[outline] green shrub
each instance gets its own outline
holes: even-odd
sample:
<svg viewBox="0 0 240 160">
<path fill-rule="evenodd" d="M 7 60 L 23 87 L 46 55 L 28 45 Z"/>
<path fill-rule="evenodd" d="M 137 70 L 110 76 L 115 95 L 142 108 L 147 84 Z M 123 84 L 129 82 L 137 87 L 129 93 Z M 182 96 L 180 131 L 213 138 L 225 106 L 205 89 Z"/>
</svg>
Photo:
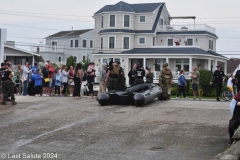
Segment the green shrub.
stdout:
<svg viewBox="0 0 240 160">
<path fill-rule="evenodd" d="M 171 95 L 177 95 L 178 91 L 179 90 L 175 87 L 171 87 L 170 89 L 171 91 Z"/>
</svg>

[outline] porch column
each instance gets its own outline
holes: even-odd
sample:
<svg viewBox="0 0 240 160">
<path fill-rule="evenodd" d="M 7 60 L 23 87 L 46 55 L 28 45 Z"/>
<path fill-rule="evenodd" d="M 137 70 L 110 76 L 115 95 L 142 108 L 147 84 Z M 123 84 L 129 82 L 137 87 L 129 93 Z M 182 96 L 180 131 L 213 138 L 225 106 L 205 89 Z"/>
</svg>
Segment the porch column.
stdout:
<svg viewBox="0 0 240 160">
<path fill-rule="evenodd" d="M 146 68 L 146 58 L 144 56 L 143 61 L 143 65 L 145 71 Z"/>
<path fill-rule="evenodd" d="M 189 58 L 189 72 L 193 70 L 192 67 L 193 69 L 192 64 L 192 58 Z"/>
<path fill-rule="evenodd" d="M 35 60 L 34 56 L 33 54 L 32 61 L 32 66 L 34 66 Z"/>
<path fill-rule="evenodd" d="M 225 61 L 224 66 L 224 72 L 226 76 L 227 74 L 227 63 Z"/>
<path fill-rule="evenodd" d="M 166 58 L 166 61 L 169 65 L 169 58 Z"/>
<path fill-rule="evenodd" d="M 214 71 L 217 65 L 217 61 L 218 62 L 215 58 L 214 67 L 213 65 L 213 69 Z"/>
<path fill-rule="evenodd" d="M 208 70 L 211 70 L 211 59 L 208 59 Z"/>
</svg>

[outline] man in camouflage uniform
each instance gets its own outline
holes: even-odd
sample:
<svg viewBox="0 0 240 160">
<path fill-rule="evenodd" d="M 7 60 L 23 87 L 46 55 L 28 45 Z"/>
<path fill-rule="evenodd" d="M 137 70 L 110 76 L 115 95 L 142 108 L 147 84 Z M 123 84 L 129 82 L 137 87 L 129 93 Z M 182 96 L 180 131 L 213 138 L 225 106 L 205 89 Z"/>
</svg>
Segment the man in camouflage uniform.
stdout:
<svg viewBox="0 0 240 160">
<path fill-rule="evenodd" d="M 163 91 L 162 99 L 169 100 L 170 100 L 171 91 L 170 88 L 173 82 L 173 78 L 171 70 L 168 67 L 168 63 L 166 62 L 164 62 L 163 66 L 163 70 L 160 71 L 159 80 L 159 85 L 162 87 Z"/>
<path fill-rule="evenodd" d="M 124 70 L 121 66 L 121 62 L 118 61 L 117 64 L 119 66 L 120 70 L 119 69 L 118 83 L 118 90 L 124 91 L 127 87 L 126 86 L 126 79 L 124 74 Z"/>
<path fill-rule="evenodd" d="M 109 67 L 109 69 L 106 76 L 106 79 L 108 91 L 117 90 L 118 90 L 118 77 L 120 72 L 120 68 L 114 61 Z"/>
</svg>

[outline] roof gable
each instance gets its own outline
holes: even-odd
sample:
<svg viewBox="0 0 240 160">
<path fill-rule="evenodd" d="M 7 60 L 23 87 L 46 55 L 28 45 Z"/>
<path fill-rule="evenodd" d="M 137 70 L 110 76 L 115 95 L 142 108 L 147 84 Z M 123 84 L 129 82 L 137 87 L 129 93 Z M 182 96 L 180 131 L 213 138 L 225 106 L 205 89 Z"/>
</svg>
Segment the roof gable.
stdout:
<svg viewBox="0 0 240 160">
<path fill-rule="evenodd" d="M 99 14 L 105 12 L 116 12 L 120 11 L 125 12 L 142 13 L 147 12 L 152 12 L 158 8 L 159 6 L 163 4 L 164 3 L 150 3 L 134 4 L 129 4 L 125 2 L 121 1 L 119 2 L 114 5 L 107 5 L 102 8 L 95 13 L 95 14 Z"/>
<path fill-rule="evenodd" d="M 84 30 L 78 30 L 64 31 L 59 32 L 45 38 L 58 37 L 65 37 L 78 36 L 90 31 L 94 29 L 86 29 Z"/>
</svg>

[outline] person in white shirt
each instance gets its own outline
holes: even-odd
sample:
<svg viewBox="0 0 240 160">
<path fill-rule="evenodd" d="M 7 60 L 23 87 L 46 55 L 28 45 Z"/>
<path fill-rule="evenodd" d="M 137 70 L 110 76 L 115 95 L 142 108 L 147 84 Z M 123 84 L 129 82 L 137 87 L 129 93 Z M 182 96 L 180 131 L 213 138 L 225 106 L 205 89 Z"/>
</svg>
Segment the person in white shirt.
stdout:
<svg viewBox="0 0 240 160">
<path fill-rule="evenodd" d="M 228 91 L 229 90 L 232 94 L 232 96 L 234 96 L 233 87 L 233 82 L 231 81 L 235 78 L 234 77 L 232 73 L 227 82 Z"/>
</svg>

